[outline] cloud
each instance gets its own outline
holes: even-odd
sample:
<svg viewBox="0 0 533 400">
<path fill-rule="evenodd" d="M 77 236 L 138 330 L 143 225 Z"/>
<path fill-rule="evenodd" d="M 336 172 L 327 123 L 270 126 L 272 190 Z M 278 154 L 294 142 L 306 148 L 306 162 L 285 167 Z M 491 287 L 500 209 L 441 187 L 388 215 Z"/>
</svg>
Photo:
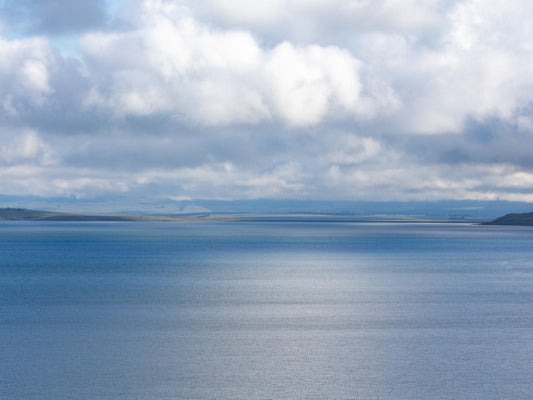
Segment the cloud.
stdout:
<svg viewBox="0 0 533 400">
<path fill-rule="evenodd" d="M 352 57 L 349 53 L 336 47 L 322 47 L 314 45 L 301 49 L 296 48 L 288 42 L 284 42 L 273 49 L 266 64 L 267 81 L 270 85 L 271 95 L 276 112 L 287 122 L 292 125 L 307 125 L 319 123 L 325 116 L 330 108 L 337 107 L 343 110 L 357 112 L 361 87 L 358 72 L 360 62 Z"/>
<path fill-rule="evenodd" d="M 89 198 L 119 195 L 133 198 L 190 199 L 206 198 L 221 199 L 277 198 L 334 200 L 531 199 L 533 124 L 533 51 L 529 38 L 532 27 L 533 5 L 523 0 L 385 1 L 267 1 L 252 7 L 239 0 L 197 1 L 144 0 L 124 3 L 111 20 L 104 2 L 35 3 L 23 2 L 14 7 L 2 2 L 3 35 L 0 39 L 0 194 Z M 72 34 L 80 44 L 74 53 L 63 53 L 52 44 Z M 19 27 L 22 16 L 31 12 L 39 16 L 24 31 Z M 66 16 L 72 8 L 86 16 Z M 53 11 L 56 4 L 63 4 L 65 12 Z"/>
<path fill-rule="evenodd" d="M 5 114 L 17 114 L 22 108 L 33 105 L 41 105 L 45 99 L 53 90 L 50 86 L 49 75 L 54 62 L 51 48 L 45 40 L 38 38 L 10 41 L 5 40 L 0 37 L 0 85 L 2 89 L 2 95 L 0 107 Z"/>
<path fill-rule="evenodd" d="M 4 0 L 0 2 L 0 14 L 6 22 L 6 24 L 16 30 L 20 30 L 27 33 L 34 34 L 58 34 L 82 32 L 93 29 L 102 28 L 107 21 L 106 4 L 105 0 L 78 1 L 74 0 L 41 0 L 37 1 L 29 0 L 18 0 L 14 2 Z"/>
<path fill-rule="evenodd" d="M 54 153 L 52 149 L 44 143 L 36 132 L 29 130 L 12 132 L 8 135 L 4 134 L 1 135 L 3 139 L 0 145 L 0 165 L 17 165 L 23 163 L 33 165 L 49 165 L 54 163 Z"/>
<path fill-rule="evenodd" d="M 522 16 L 533 15 L 532 5 L 520 1 L 508 2 L 494 1 L 488 6 L 486 2 L 476 0 L 461 3 L 448 15 L 449 29 L 442 37 L 442 45 L 437 48 L 403 55 L 410 58 L 417 56 L 416 62 L 413 68 L 422 79 L 423 85 L 414 84 L 418 91 L 410 100 L 411 118 L 406 118 L 408 129 L 414 132 L 429 133 L 450 132 L 461 133 L 469 120 L 483 121 L 492 118 L 513 122 L 522 107 L 527 106 L 533 102 L 531 88 L 533 81 L 527 72 L 531 69 L 533 61 L 527 38 L 532 26 L 530 19 Z"/>
<path fill-rule="evenodd" d="M 354 115 L 371 112 L 368 104 L 380 93 L 367 92 L 376 88 L 370 85 L 362 97 L 363 85 L 360 78 L 362 62 L 351 55 L 349 51 L 333 46 L 310 45 L 299 47 L 285 41 L 270 49 L 261 48 L 255 38 L 248 32 L 235 30 L 223 31 L 210 29 L 189 18 L 172 19 L 164 8 L 156 8 L 152 15 L 147 14 L 141 29 L 132 32 L 87 34 L 82 40 L 87 70 L 91 77 L 95 77 L 93 86 L 86 99 L 86 106 L 108 110 L 116 116 L 166 114 L 176 119 L 204 125 L 225 125 L 239 123 L 256 124 L 262 122 L 279 121 L 298 126 L 315 125 L 336 112 Z M 384 85 L 387 92 L 392 90 Z"/>
<path fill-rule="evenodd" d="M 205 19 L 216 25 L 226 28 L 243 28 L 257 31 L 263 37 L 278 41 L 285 39 L 310 42 L 334 41 L 344 43 L 350 42 L 347 38 L 342 39 L 343 35 L 370 31 L 401 32 L 411 34 L 432 32 L 443 28 L 442 15 L 452 8 L 456 1 L 444 1 L 432 0 L 423 2 L 411 0 L 381 0 L 377 1 L 363 0 L 287 0 L 283 1 L 273 0 L 264 2 L 251 8 L 245 0 L 198 0 L 186 2 L 192 14 L 201 19 Z"/>
</svg>

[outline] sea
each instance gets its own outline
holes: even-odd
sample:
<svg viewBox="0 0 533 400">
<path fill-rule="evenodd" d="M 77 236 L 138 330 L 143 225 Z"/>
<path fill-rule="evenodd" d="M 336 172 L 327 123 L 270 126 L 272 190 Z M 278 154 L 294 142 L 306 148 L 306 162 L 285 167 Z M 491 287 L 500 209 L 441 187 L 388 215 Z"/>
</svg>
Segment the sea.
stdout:
<svg viewBox="0 0 533 400">
<path fill-rule="evenodd" d="M 533 399 L 533 228 L 452 223 L 378 223 L 275 221 L 256 222 L 0 222 L 0 399 L 355 399 Z"/>
</svg>

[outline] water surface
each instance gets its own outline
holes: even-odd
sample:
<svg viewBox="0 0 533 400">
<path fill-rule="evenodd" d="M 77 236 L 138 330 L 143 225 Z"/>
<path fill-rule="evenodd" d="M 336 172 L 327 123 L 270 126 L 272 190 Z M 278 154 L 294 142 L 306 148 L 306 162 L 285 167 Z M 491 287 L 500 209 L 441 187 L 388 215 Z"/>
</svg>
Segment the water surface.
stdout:
<svg viewBox="0 0 533 400">
<path fill-rule="evenodd" d="M 247 222 L 243 223 L 77 222 L 0 222 L 0 399 L 473 399 L 530 399 L 533 388 L 533 228 L 451 224 Z"/>
</svg>

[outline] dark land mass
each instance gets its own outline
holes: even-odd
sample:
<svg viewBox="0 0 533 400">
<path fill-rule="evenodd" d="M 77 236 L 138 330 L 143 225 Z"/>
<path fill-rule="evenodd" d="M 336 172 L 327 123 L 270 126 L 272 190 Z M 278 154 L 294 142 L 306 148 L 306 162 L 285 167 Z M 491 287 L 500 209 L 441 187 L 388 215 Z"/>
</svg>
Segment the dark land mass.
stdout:
<svg viewBox="0 0 533 400">
<path fill-rule="evenodd" d="M 108 221 L 184 221 L 201 219 L 194 217 L 180 217 L 158 216 L 129 215 L 113 214 L 84 214 L 68 213 L 33 210 L 18 208 L 0 208 L 0 220 L 21 221 Z"/>
<path fill-rule="evenodd" d="M 533 226 L 533 212 L 526 213 L 511 213 L 504 216 L 496 219 L 490 222 L 486 222 L 485 224 L 490 225 L 505 225 L 528 226 Z"/>
</svg>

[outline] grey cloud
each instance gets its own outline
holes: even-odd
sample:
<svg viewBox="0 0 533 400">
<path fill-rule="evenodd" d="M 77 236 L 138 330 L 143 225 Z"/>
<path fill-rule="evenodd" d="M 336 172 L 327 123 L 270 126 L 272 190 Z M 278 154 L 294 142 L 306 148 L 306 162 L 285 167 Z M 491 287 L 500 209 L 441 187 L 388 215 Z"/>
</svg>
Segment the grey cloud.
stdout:
<svg viewBox="0 0 533 400">
<path fill-rule="evenodd" d="M 101 28 L 106 25 L 108 17 L 106 11 L 106 4 L 105 0 L 92 0 L 88 1 L 68 0 L 18 0 L 15 2 L 7 0 L 0 1 L 0 14 L 7 23 L 15 29 L 31 34 L 59 34 L 83 32 L 88 30 Z"/>
<path fill-rule="evenodd" d="M 364 0 L 347 1 L 341 0 L 319 0 L 311 2 L 298 0 L 276 1 L 263 2 L 255 7 L 250 7 L 245 0 L 197 0 L 186 2 L 192 14 L 224 29 L 245 29 L 254 31 L 263 43 L 272 44 L 288 39 L 297 43 L 340 44 L 349 48 L 353 38 L 369 32 L 383 32 L 389 34 L 406 34 L 423 43 L 429 44 L 446 28 L 447 24 L 443 16 L 453 9 L 459 0 L 447 1 L 425 2 L 405 0 L 372 1 Z"/>
<path fill-rule="evenodd" d="M 46 38 L 0 39 L 0 141 L 0 194 L 95 198 L 130 196 L 140 199 L 153 198 L 274 198 L 331 200 L 488 199 L 502 198 L 533 201 L 533 156 L 533 123 L 530 68 L 533 60 L 522 40 L 529 24 L 530 3 L 513 0 L 515 6 L 524 6 L 524 16 L 495 3 L 494 14 L 505 13 L 511 22 L 506 24 L 486 10 L 484 1 L 430 2 L 381 1 L 371 13 L 368 0 L 349 3 L 360 8 L 346 16 L 326 7 L 326 2 L 318 1 L 307 7 L 304 2 L 293 0 L 286 9 L 268 9 L 263 16 L 245 13 L 231 17 L 219 6 L 240 4 L 223 2 L 208 12 L 209 2 L 140 1 L 129 7 L 138 14 L 127 30 L 104 30 L 82 35 L 79 54 L 67 57 L 52 47 Z M 105 19 L 91 17 L 55 33 L 102 27 Z M 294 27 L 303 29 L 300 34 L 277 28 L 288 17 L 294 18 Z M 37 6 L 25 1 L 10 12 L 25 11 Z M 392 12 L 402 7 L 410 8 L 412 15 Z M 473 23 L 473 15 L 483 15 L 484 24 Z M 103 2 L 78 6 L 103 8 Z M 274 1 L 259 7 L 280 5 Z"/>
<path fill-rule="evenodd" d="M 414 135 L 388 136 L 387 142 L 394 146 L 404 154 L 409 154 L 411 159 L 423 165 L 434 164 L 491 164 L 495 165 L 502 164 L 511 165 L 524 170 L 533 171 L 533 155 L 530 149 L 533 147 L 533 133 L 519 130 L 515 125 L 501 120 L 493 119 L 482 123 L 473 120 L 466 124 L 463 134 L 447 134 L 420 136 Z"/>
</svg>

